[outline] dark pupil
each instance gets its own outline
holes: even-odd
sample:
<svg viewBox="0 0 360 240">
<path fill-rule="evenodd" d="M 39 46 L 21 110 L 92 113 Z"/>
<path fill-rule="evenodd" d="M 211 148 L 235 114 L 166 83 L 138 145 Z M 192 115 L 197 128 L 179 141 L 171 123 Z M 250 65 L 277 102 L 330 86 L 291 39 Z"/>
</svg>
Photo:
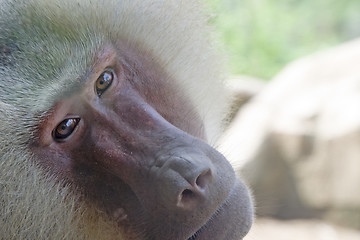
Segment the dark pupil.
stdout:
<svg viewBox="0 0 360 240">
<path fill-rule="evenodd" d="M 98 95 L 99 96 L 110 86 L 113 80 L 113 73 L 110 71 L 106 71 L 102 73 L 97 80 L 96 85 L 96 92 Z"/>
<path fill-rule="evenodd" d="M 71 135 L 71 134 L 74 130 L 80 119 L 76 118 L 69 118 L 71 119 L 66 119 L 59 124 L 55 129 L 53 134 L 54 138 L 59 140 L 64 139 Z"/>
</svg>

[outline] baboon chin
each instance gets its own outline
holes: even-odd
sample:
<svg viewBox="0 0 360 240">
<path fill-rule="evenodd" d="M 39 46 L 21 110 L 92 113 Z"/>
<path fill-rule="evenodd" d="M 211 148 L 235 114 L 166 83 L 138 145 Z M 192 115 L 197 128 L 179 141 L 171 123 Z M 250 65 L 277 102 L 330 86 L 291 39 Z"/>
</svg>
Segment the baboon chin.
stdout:
<svg viewBox="0 0 360 240">
<path fill-rule="evenodd" d="M 215 142 L 225 110 L 219 58 L 208 40 L 210 36 L 205 17 L 197 13 L 201 7 L 197 1 L 159 0 L 106 1 L 94 0 L 28 0 L 19 1 L 1 0 L 0 17 L 0 137 L 1 141 L 0 152 L 0 239 L 109 239 L 138 240 L 243 239 L 252 224 L 252 204 L 247 188 L 236 176 L 228 161 L 209 144 Z"/>
</svg>

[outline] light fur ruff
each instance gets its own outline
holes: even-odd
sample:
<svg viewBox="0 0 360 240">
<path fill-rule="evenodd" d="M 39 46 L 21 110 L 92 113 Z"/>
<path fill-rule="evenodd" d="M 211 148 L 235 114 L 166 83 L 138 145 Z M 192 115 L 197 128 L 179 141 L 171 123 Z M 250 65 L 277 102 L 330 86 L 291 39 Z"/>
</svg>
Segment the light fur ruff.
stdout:
<svg viewBox="0 0 360 240">
<path fill-rule="evenodd" d="M 0 141 L 0 239 L 115 239 L 115 235 L 121 239 L 120 232 L 115 232 L 111 222 L 106 222 L 98 210 L 79 206 L 76 202 L 81 201 L 66 188 L 53 180 L 36 167 L 31 160 L 32 156 L 27 149 L 28 140 L 33 135 L 34 117 L 46 110 L 54 103 L 59 94 L 63 94 L 63 88 L 69 88 L 66 93 L 71 94 L 71 88 L 76 88 L 76 81 L 89 65 L 98 46 L 116 39 L 120 39 L 151 54 L 156 61 L 180 86 L 179 90 L 193 102 L 205 124 L 204 128 L 210 142 L 214 143 L 218 134 L 223 116 L 224 97 L 218 56 L 210 43 L 211 38 L 209 29 L 206 25 L 207 19 L 199 13 L 199 2 L 191 0 L 23 0 L 0 0 L 0 47 L 4 47 L 0 53 Z M 11 55 L 6 55 L 6 48 L 13 48 L 17 55 L 15 61 Z M 71 69 L 63 65 L 68 58 L 73 58 Z M 70 50 L 74 44 L 78 47 L 76 52 Z"/>
</svg>

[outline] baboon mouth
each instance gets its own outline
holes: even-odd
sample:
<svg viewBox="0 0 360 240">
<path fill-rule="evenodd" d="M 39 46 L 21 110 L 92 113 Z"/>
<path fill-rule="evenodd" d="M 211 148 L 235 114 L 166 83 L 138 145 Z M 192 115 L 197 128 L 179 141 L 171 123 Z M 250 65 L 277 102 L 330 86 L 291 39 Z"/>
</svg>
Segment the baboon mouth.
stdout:
<svg viewBox="0 0 360 240">
<path fill-rule="evenodd" d="M 225 211 L 224 207 L 228 202 L 231 195 L 231 192 L 228 197 L 215 211 L 212 216 L 208 219 L 204 225 L 203 225 L 189 238 L 186 240 L 195 240 L 200 239 L 203 232 L 206 231 L 206 230 L 211 223 L 216 220 L 217 216 L 224 211 Z"/>
<path fill-rule="evenodd" d="M 226 199 L 206 222 L 204 225 L 203 225 L 189 238 L 186 240 L 205 240 L 210 239 L 225 240 L 241 240 L 249 231 L 252 224 L 253 217 L 252 212 L 248 209 L 242 207 L 239 199 L 244 190 L 245 186 L 237 180 L 230 193 Z M 223 222 L 230 222 L 224 226 Z M 240 225 L 247 226 L 242 229 Z M 250 195 L 248 200 L 250 202 Z"/>
<path fill-rule="evenodd" d="M 186 240 L 195 240 L 199 239 L 201 235 L 213 221 L 215 221 L 217 216 L 223 211 L 225 211 L 224 206 L 228 203 L 229 199 L 232 194 L 232 192 L 231 191 L 228 197 L 215 211 L 212 216 L 208 219 L 204 225 L 203 225 L 189 238 Z"/>
<path fill-rule="evenodd" d="M 203 226 L 201 226 L 199 230 L 198 230 L 189 238 L 186 240 L 194 240 L 198 239 L 198 238 L 202 231 L 203 232 L 204 230 L 204 228 L 205 230 L 209 222 L 211 222 L 215 217 L 216 219 L 217 212 L 220 211 L 221 211 L 221 205 L 220 207 L 210 218 Z"/>
</svg>

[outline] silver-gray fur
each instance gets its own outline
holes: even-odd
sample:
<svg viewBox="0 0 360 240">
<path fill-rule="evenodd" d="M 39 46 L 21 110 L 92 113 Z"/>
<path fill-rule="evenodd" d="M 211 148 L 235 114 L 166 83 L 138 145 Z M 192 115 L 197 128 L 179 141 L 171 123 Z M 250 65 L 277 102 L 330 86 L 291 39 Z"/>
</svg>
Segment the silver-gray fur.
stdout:
<svg viewBox="0 0 360 240">
<path fill-rule="evenodd" d="M 33 131 L 38 119 L 60 98 L 64 98 L 64 94 L 72 94 L 80 83 L 80 74 L 86 75 L 86 69 L 92 64 L 91 60 L 97 48 L 108 41 L 120 39 L 131 45 L 137 46 L 148 51 L 155 57 L 162 68 L 176 80 L 181 89 L 196 107 L 205 124 L 205 131 L 209 141 L 214 142 L 219 132 L 221 124 L 224 101 L 219 63 L 219 57 L 210 42 L 211 37 L 206 23 L 207 19 L 198 13 L 199 6 L 198 1 L 189 0 L 29 0 L 0 0 L 0 168 L 0 239 L 114 239 L 117 235 L 121 240 L 121 233 L 95 209 L 86 208 L 86 203 L 79 207 L 76 203 L 79 199 L 71 194 L 66 187 L 44 174 L 32 160 L 32 155 L 28 150 L 29 138 L 35 138 Z"/>
</svg>

